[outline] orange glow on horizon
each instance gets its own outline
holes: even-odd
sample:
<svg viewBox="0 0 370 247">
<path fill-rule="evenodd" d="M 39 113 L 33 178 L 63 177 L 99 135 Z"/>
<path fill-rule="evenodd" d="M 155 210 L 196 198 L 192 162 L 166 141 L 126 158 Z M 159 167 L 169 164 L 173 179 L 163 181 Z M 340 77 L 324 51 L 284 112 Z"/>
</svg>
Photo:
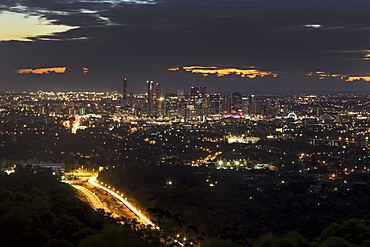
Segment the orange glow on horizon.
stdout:
<svg viewBox="0 0 370 247">
<path fill-rule="evenodd" d="M 59 73 L 65 73 L 65 72 L 67 68 L 65 67 L 56 67 L 52 68 L 46 68 L 28 69 L 20 69 L 15 71 L 19 74 L 49 74 L 50 72 Z"/>
<path fill-rule="evenodd" d="M 311 72 L 305 75 L 310 76 L 316 76 L 320 79 L 322 80 L 326 78 L 339 78 L 343 80 L 351 82 L 354 81 L 364 81 L 369 82 L 370 80 L 370 76 L 349 76 L 342 74 L 337 74 L 339 73 L 332 74 L 320 71 L 316 71 L 318 72 Z"/>
<path fill-rule="evenodd" d="M 270 76 L 277 77 L 278 75 L 277 73 L 270 71 L 261 71 L 252 67 L 246 69 L 230 68 L 215 67 L 193 66 L 184 66 L 186 67 L 182 67 L 185 71 L 193 73 L 201 74 L 204 76 L 208 76 L 214 74 L 220 77 L 227 76 L 225 75 L 235 74 L 239 76 L 244 77 L 252 78 Z M 170 71 L 177 71 L 181 68 L 178 67 L 167 69 Z"/>
<path fill-rule="evenodd" d="M 347 77 L 349 78 L 345 81 L 354 81 L 361 80 L 369 82 L 370 80 L 370 76 L 353 77 L 351 76 L 352 77 Z"/>
<path fill-rule="evenodd" d="M 181 68 L 177 67 L 173 67 L 175 68 L 169 68 L 168 71 L 177 71 Z"/>
</svg>

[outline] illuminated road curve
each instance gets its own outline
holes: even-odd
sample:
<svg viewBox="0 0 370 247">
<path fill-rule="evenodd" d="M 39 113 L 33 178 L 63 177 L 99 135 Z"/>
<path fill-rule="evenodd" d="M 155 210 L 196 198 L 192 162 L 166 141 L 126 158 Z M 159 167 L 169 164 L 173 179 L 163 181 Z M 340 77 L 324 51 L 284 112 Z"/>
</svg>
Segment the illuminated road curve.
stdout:
<svg viewBox="0 0 370 247">
<path fill-rule="evenodd" d="M 105 212 L 110 213 L 111 213 L 111 210 L 106 207 L 95 194 L 86 188 L 82 186 L 76 185 L 72 185 L 74 188 L 80 191 L 86 195 L 89 199 L 95 208 L 96 209 L 103 209 Z M 117 217 L 119 216 L 113 213 L 112 215 L 113 217 Z"/>
<path fill-rule="evenodd" d="M 103 186 L 99 185 L 96 181 L 97 180 L 96 177 L 93 177 L 87 181 L 91 184 L 93 184 L 92 185 L 104 190 L 109 193 L 115 197 L 120 201 L 130 210 L 143 222 L 147 225 L 150 225 L 154 227 L 155 229 L 159 230 L 161 229 L 157 226 L 142 214 L 126 200 L 122 197 L 113 191 Z M 171 237 L 175 243 L 177 243 L 181 246 L 185 246 L 184 244 L 177 240 Z"/>
<path fill-rule="evenodd" d="M 120 201 L 129 209 L 138 217 L 147 225 L 150 225 L 156 228 L 157 229 L 159 229 L 159 227 L 157 226 L 142 214 L 126 200 L 122 197 L 113 191 L 107 188 L 96 183 L 96 177 L 90 178 L 88 182 L 93 185 L 106 191 L 115 197 Z"/>
</svg>

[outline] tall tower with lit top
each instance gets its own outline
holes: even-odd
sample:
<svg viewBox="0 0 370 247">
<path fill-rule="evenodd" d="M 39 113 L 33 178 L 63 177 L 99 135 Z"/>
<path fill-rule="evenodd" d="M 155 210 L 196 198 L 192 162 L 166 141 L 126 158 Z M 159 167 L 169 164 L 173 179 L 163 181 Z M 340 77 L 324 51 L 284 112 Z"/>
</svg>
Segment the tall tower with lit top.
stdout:
<svg viewBox="0 0 370 247">
<path fill-rule="evenodd" d="M 123 105 L 127 105 L 128 101 L 127 88 L 127 78 L 123 78 L 123 84 L 122 97 Z"/>
<path fill-rule="evenodd" d="M 156 97 L 156 99 L 159 99 L 162 95 L 161 91 L 161 87 L 160 83 L 155 83 Z"/>
<path fill-rule="evenodd" d="M 153 114 L 154 106 L 154 82 L 152 81 L 147 80 L 147 113 L 148 115 L 152 115 Z"/>
</svg>

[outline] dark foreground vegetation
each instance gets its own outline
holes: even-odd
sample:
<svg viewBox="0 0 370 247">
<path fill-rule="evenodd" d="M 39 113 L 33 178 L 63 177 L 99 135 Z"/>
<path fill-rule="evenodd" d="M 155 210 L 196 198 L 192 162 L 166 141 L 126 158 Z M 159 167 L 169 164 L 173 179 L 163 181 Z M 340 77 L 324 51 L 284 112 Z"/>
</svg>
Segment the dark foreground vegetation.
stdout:
<svg viewBox="0 0 370 247">
<path fill-rule="evenodd" d="M 19 166 L 15 174 L 8 175 L 5 173 L 0 173 L 0 247 L 17 246 L 38 246 L 63 247 L 78 246 L 82 247 L 95 246 L 138 246 L 163 246 L 155 239 L 143 240 L 144 232 L 148 238 L 154 233 L 147 229 L 140 229 L 135 223 L 125 219 L 121 219 L 127 222 L 125 225 L 118 224 L 111 218 L 101 212 L 95 212 L 85 203 L 78 198 L 73 188 L 66 184 L 60 182 L 52 175 L 52 171 L 46 168 L 27 166 Z"/>
<path fill-rule="evenodd" d="M 153 165 L 118 166 L 106 170 L 100 173 L 99 179 L 108 183 L 127 194 L 145 208 L 153 221 L 158 224 L 166 231 L 187 236 L 189 240 L 205 246 L 305 246 L 370 246 L 370 211 L 369 206 L 370 197 L 369 176 L 365 174 L 351 174 L 340 180 L 334 181 L 323 179 L 319 182 L 313 175 L 302 173 L 279 172 L 266 170 L 252 171 L 221 170 L 204 167 Z"/>
</svg>

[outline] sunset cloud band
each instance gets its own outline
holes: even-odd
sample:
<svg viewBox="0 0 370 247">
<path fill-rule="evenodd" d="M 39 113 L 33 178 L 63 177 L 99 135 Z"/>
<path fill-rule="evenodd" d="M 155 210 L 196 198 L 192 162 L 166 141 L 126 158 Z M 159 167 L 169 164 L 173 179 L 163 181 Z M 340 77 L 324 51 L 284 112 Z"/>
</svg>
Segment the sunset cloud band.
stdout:
<svg viewBox="0 0 370 247">
<path fill-rule="evenodd" d="M 208 76 L 214 74 L 220 77 L 227 76 L 225 75 L 235 74 L 242 77 L 252 78 L 269 76 L 276 77 L 280 74 L 278 74 L 272 71 L 262 71 L 252 67 L 244 69 L 236 68 L 228 68 L 216 67 L 194 66 L 184 66 L 186 67 L 182 67 L 182 69 L 188 72 L 194 73 L 201 74 L 204 76 Z M 177 71 L 181 68 L 179 67 L 176 67 L 172 68 L 167 69 L 170 71 Z"/>
<path fill-rule="evenodd" d="M 55 67 L 51 68 L 45 68 L 27 69 L 21 69 L 15 71 L 19 74 L 45 74 L 56 73 L 61 74 L 66 72 L 67 67 Z"/>
<path fill-rule="evenodd" d="M 340 78 L 341 80 L 350 81 L 348 82 L 357 81 L 363 81 L 370 82 L 370 76 L 348 76 L 343 74 L 333 73 L 335 74 L 328 73 L 321 71 L 317 71 L 315 72 L 311 72 L 307 74 L 307 76 L 316 77 L 317 77 L 322 80 L 326 78 Z"/>
</svg>

